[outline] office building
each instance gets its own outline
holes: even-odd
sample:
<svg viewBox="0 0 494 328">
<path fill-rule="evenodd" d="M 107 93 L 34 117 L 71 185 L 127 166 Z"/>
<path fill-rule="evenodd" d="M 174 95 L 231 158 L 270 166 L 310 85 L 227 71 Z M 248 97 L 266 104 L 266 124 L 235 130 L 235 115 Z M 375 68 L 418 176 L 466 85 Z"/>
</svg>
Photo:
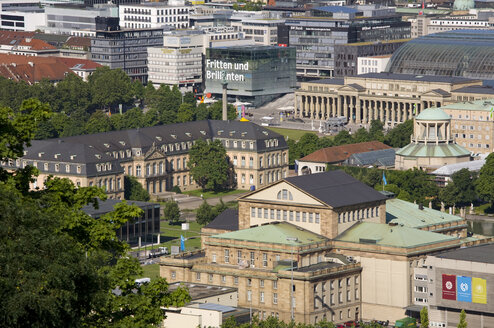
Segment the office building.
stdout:
<svg viewBox="0 0 494 328">
<path fill-rule="evenodd" d="M 357 75 L 363 74 L 370 73 L 380 73 L 385 71 L 391 57 L 391 53 L 390 55 L 373 56 L 365 57 L 357 57 Z"/>
<path fill-rule="evenodd" d="M 148 56 L 147 47 L 163 46 L 163 28 L 148 28 L 146 29 L 101 30 L 96 31 L 96 36 L 91 38 L 91 60 L 103 65 L 110 67 L 111 69 L 120 68 L 133 80 L 139 80 L 143 83 L 147 83 L 148 77 L 148 65 L 147 60 Z"/>
<path fill-rule="evenodd" d="M 240 47 L 211 48 L 206 50 L 205 69 L 205 79 L 206 92 L 218 95 L 222 94 L 224 81 L 227 83 L 228 95 L 237 98 L 241 101 L 247 101 L 257 106 L 283 94 L 292 92 L 296 86 L 295 65 L 295 48 L 290 47 L 260 46 L 246 46 Z"/>
<path fill-rule="evenodd" d="M 50 175 L 70 178 L 78 186 L 94 186 L 105 187 L 109 197 L 120 199 L 123 195 L 123 174 L 135 176 L 152 197 L 157 198 L 177 185 L 182 191 L 198 189 L 197 185 L 190 174 L 187 164 L 189 151 L 197 139 L 221 141 L 233 166 L 236 185 L 238 189 L 247 190 L 260 187 L 285 178 L 288 173 L 288 147 L 282 135 L 249 122 L 208 120 L 174 124 L 137 129 L 117 131 L 47 140 L 36 142 L 26 150 L 26 157 L 15 161 L 7 161 L 1 166 L 18 168 L 30 164 L 40 169 L 40 176 L 31 187 L 42 187 L 45 178 Z"/>
<path fill-rule="evenodd" d="M 310 13 L 311 17 L 305 17 L 301 16 L 289 18 L 285 21 L 286 28 L 281 29 L 278 35 L 279 43 L 284 43 L 288 38 L 288 46 L 297 47 L 297 77 L 306 79 L 312 77 L 335 77 L 336 62 L 339 58 L 338 45 L 363 42 L 371 42 L 395 40 L 401 40 L 410 38 L 410 23 L 402 21 L 399 15 L 394 14 L 394 9 L 375 6 L 361 6 L 349 7 L 327 6 L 315 8 Z M 346 59 L 356 64 L 358 55 Z M 284 36 L 285 32 L 289 36 Z"/>
<path fill-rule="evenodd" d="M 490 62 L 494 54 L 494 30 L 471 30 L 460 30 L 437 33 L 420 37 L 412 40 L 408 42 L 397 50 L 392 56 L 387 70 L 391 73 L 400 74 L 430 75 L 437 76 L 460 77 L 475 79 L 494 80 L 494 65 Z"/>
<path fill-rule="evenodd" d="M 368 73 L 356 76 L 349 76 L 342 79 L 326 79 L 302 82 L 300 87 L 295 93 L 295 117 L 319 120 L 326 120 L 330 118 L 344 116 L 350 123 L 368 124 L 374 119 L 382 121 L 387 128 L 412 118 L 416 114 L 429 107 L 440 107 L 452 103 L 494 98 L 494 88 L 483 86 L 481 80 L 473 80 L 460 77 L 431 76 L 383 73 Z"/>
<path fill-rule="evenodd" d="M 433 255 L 429 255 L 421 267 L 415 269 L 413 290 L 415 306 L 410 309 L 417 311 L 423 306 L 428 307 L 429 321 L 429 327 L 457 327 L 459 322 L 461 310 L 465 310 L 468 326 L 482 328 L 494 327 L 494 301 L 492 287 L 494 283 L 494 257 L 494 244 L 486 244 L 467 248 L 457 249 Z"/>
<path fill-rule="evenodd" d="M 493 29 L 488 18 L 481 19 L 474 16 L 460 16 L 434 17 L 419 15 L 414 18 L 409 20 L 411 23 L 412 38 L 415 38 L 431 34 L 449 31 L 459 30 L 463 29 L 486 30 Z"/>
<path fill-rule="evenodd" d="M 144 28 L 148 29 L 153 28 L 158 28 L 164 26 L 172 26 L 178 29 L 189 28 L 189 6 L 185 6 L 184 1 L 169 1 L 167 2 L 151 2 L 139 4 L 123 4 L 119 6 L 120 27 L 133 29 Z"/>
<path fill-rule="evenodd" d="M 373 58 L 372 61 L 368 60 L 366 67 L 369 68 L 370 64 L 375 64 L 372 68 L 363 73 L 380 72 L 385 70 L 388 61 L 382 61 L 378 55 L 391 55 L 400 47 L 411 39 L 406 39 L 404 40 L 395 40 L 372 42 L 358 42 L 339 45 L 335 45 L 335 62 L 334 77 L 340 77 L 361 74 L 360 71 L 365 70 L 365 67 L 361 70 L 360 65 L 364 63 L 359 60 L 359 58 L 368 56 Z M 377 65 L 379 61 L 380 66 Z"/>
<path fill-rule="evenodd" d="M 117 236 L 120 240 L 124 241 L 133 246 L 139 245 L 141 243 L 146 244 L 156 242 L 156 235 L 160 233 L 160 204 L 147 202 L 129 200 L 126 204 L 137 206 L 143 211 L 140 217 L 133 218 L 121 226 L 116 232 Z M 84 206 L 81 210 L 93 218 L 99 218 L 113 211 L 114 211 L 115 206 L 122 202 L 121 200 L 115 199 L 108 199 L 104 201 L 98 199 L 98 207 L 96 208 L 91 204 Z"/>
<path fill-rule="evenodd" d="M 46 18 L 46 26 L 42 26 L 38 27 L 46 33 L 53 34 L 67 34 L 69 35 L 75 31 L 80 30 L 84 31 L 91 30 L 96 30 L 96 17 L 118 17 L 118 11 L 117 6 L 107 5 L 96 8 L 90 8 L 80 5 L 54 5 L 45 8 Z"/>
<path fill-rule="evenodd" d="M 182 91 L 193 91 L 194 87 L 198 86 L 202 84 L 203 55 L 203 50 L 205 35 L 202 31 L 187 30 L 183 31 L 173 31 L 165 34 L 163 38 L 163 47 L 147 47 L 148 57 L 148 79 L 158 88 L 162 83 L 171 86 L 177 85 Z"/>
<path fill-rule="evenodd" d="M 245 39 L 252 39 L 256 45 L 271 45 L 273 46 L 278 45 L 278 40 L 277 36 L 278 30 L 278 26 L 283 24 L 286 20 L 260 16 L 243 17 L 239 15 L 233 15 L 231 18 L 231 26 L 238 27 L 239 31 L 243 32 Z"/>
<path fill-rule="evenodd" d="M 46 17 L 44 9 L 40 7 L 39 2 L 31 0 L 2 0 L 0 3 L 0 27 L 2 30 L 21 31 L 35 31 L 40 26 L 46 25 Z"/>
</svg>

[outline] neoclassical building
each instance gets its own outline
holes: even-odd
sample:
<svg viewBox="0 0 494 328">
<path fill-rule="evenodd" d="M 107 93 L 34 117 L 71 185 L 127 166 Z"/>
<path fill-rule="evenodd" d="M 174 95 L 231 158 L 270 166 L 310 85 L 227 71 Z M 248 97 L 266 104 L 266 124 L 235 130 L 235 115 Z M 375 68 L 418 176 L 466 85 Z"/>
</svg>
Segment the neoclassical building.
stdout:
<svg viewBox="0 0 494 328">
<path fill-rule="evenodd" d="M 189 151 L 199 138 L 207 141 L 220 140 L 225 148 L 234 170 L 237 188 L 242 189 L 258 188 L 282 179 L 288 175 L 288 147 L 283 137 L 279 134 L 250 122 L 206 120 L 149 127 L 145 128 L 109 132 L 38 141 L 34 141 L 31 147 L 27 148 L 23 157 L 15 161 L 7 161 L 0 163 L 2 167 L 13 169 L 30 165 L 36 166 L 41 173 L 31 188 L 42 187 L 47 176 L 51 175 L 71 179 L 77 187 L 95 186 L 104 187 L 110 198 L 122 199 L 124 190 L 123 179 L 124 175 L 134 176 L 155 199 L 176 185 L 183 190 L 198 189 L 197 185 L 189 173 L 188 163 Z"/>
<path fill-rule="evenodd" d="M 458 77 L 430 76 L 383 73 L 369 73 L 356 76 L 349 76 L 342 79 L 323 79 L 300 83 L 301 87 L 295 92 L 295 116 L 301 118 L 308 118 L 318 120 L 326 120 L 332 117 L 346 117 L 350 123 L 368 124 L 373 120 L 380 120 L 388 126 L 392 126 L 405 121 L 427 108 L 440 106 L 461 101 L 471 101 L 490 98 L 494 98 L 494 89 L 482 86 L 482 81 Z"/>
<path fill-rule="evenodd" d="M 414 118 L 414 132 L 411 138 L 411 143 L 396 152 L 395 167 L 404 170 L 412 168 L 429 169 L 436 169 L 444 165 L 470 161 L 470 152 L 466 149 L 456 143 L 451 132 L 451 117 L 440 108 L 428 108 Z"/>
</svg>

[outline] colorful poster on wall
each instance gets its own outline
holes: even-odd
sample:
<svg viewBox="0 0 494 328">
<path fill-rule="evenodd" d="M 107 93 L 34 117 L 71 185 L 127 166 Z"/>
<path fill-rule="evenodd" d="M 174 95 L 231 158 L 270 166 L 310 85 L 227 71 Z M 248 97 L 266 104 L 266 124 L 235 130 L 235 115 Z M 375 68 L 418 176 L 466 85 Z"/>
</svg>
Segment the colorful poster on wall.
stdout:
<svg viewBox="0 0 494 328">
<path fill-rule="evenodd" d="M 457 276 L 457 283 L 456 281 L 457 289 L 457 300 L 459 301 L 468 302 L 472 302 L 472 278 L 470 277 L 461 276 Z"/>
<path fill-rule="evenodd" d="M 477 278 L 473 277 L 475 278 L 472 278 L 472 301 L 475 303 L 487 304 L 487 296 L 486 281 L 485 279 Z"/>
<path fill-rule="evenodd" d="M 456 300 L 456 275 L 452 275 L 444 274 L 442 276 L 442 298 L 445 299 L 452 300 Z"/>
</svg>

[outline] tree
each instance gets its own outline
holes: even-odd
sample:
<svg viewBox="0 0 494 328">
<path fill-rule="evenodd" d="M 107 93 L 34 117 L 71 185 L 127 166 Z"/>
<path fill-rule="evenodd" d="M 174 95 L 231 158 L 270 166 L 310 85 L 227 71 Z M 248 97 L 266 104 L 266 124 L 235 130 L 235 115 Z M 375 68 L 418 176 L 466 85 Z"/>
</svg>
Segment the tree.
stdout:
<svg viewBox="0 0 494 328">
<path fill-rule="evenodd" d="M 187 103 L 184 102 L 179 106 L 177 114 L 177 122 L 187 122 L 192 121 L 194 120 L 194 116 L 193 107 L 191 104 Z"/>
<path fill-rule="evenodd" d="M 214 212 L 212 207 L 204 200 L 203 202 L 198 209 L 196 215 L 196 220 L 198 224 L 202 225 L 206 225 L 212 221 L 215 217 L 216 216 Z"/>
<path fill-rule="evenodd" d="M 218 101 L 209 106 L 210 118 L 214 120 L 222 120 L 222 111 L 223 113 L 222 107 L 223 109 L 222 101 Z M 227 116 L 228 120 L 233 120 L 237 117 L 237 113 L 235 108 L 233 105 L 229 104 L 227 106 Z"/>
<path fill-rule="evenodd" d="M 210 118 L 210 112 L 207 105 L 203 103 L 202 103 L 198 105 L 195 110 L 195 114 L 196 120 L 200 121 L 201 120 L 206 120 Z"/>
<path fill-rule="evenodd" d="M 82 187 L 77 189 L 69 179 L 48 178 L 44 190 L 28 191 L 30 181 L 37 170 L 28 166 L 11 172 L 0 169 L 0 265 L 0 298 L 0 326 L 5 327 L 153 327 L 163 321 L 162 306 L 181 306 L 191 299 L 184 288 L 171 293 L 164 279 L 158 278 L 147 285 L 137 286 L 133 280 L 143 272 L 137 260 L 126 256 L 128 245 L 118 240 L 115 232 L 129 220 L 141 216 L 142 210 L 137 207 L 128 205 L 124 202 L 117 204 L 114 211 L 94 219 L 82 211 L 82 207 L 90 203 L 97 207 L 98 199 L 105 199 L 105 193 L 97 187 Z M 14 160 L 22 156 L 24 148 L 34 136 L 38 122 L 47 119 L 50 108 L 36 100 L 28 100 L 23 103 L 19 112 L 15 112 L 8 108 L 0 108 L 0 156 L 2 160 L 9 159 Z"/>
<path fill-rule="evenodd" d="M 93 100 L 93 102 L 103 109 L 109 108 L 110 110 L 115 108 L 120 104 L 127 104 L 133 97 L 133 87 L 130 79 L 124 71 L 120 69 L 111 69 L 106 66 L 104 66 L 96 69 L 96 70 L 89 78 L 89 83 Z"/>
<path fill-rule="evenodd" d="M 85 129 L 88 134 L 91 134 L 101 132 L 107 132 L 112 130 L 112 125 L 109 117 L 103 111 L 99 110 L 92 114 L 86 124 L 86 125 Z"/>
<path fill-rule="evenodd" d="M 299 150 L 301 158 L 302 157 L 303 157 L 314 152 L 315 151 L 319 149 L 318 145 L 319 143 L 319 138 L 313 133 L 305 133 L 299 140 L 297 143 L 297 146 Z"/>
<path fill-rule="evenodd" d="M 486 161 L 479 173 L 479 176 L 475 184 L 476 190 L 480 198 L 492 204 L 494 200 L 494 153 L 492 153 L 487 156 Z"/>
<path fill-rule="evenodd" d="M 383 130 L 384 124 L 379 120 L 372 120 L 370 126 L 369 132 L 372 138 L 372 140 L 383 141 L 384 141 L 384 135 Z"/>
<path fill-rule="evenodd" d="M 472 173 L 467 169 L 463 169 L 454 173 L 451 177 L 451 182 L 445 187 L 441 189 L 440 194 L 440 198 L 446 205 L 450 206 L 457 205 L 461 207 L 469 205 L 477 200 L 477 194 L 475 190 L 475 186 L 476 174 Z"/>
<path fill-rule="evenodd" d="M 357 143 L 364 142 L 372 141 L 373 140 L 371 135 L 370 134 L 364 127 L 358 129 L 353 137 L 353 138 Z"/>
<path fill-rule="evenodd" d="M 173 200 L 170 200 L 165 203 L 164 212 L 164 218 L 172 224 L 178 223 L 180 219 L 180 210 L 177 202 Z"/>
<path fill-rule="evenodd" d="M 410 143 L 410 137 L 413 133 L 413 120 L 409 120 L 397 125 L 387 133 L 385 137 L 384 142 L 388 145 L 395 148 L 400 148 L 405 146 Z"/>
<path fill-rule="evenodd" d="M 464 309 L 462 309 L 460 314 L 460 318 L 459 322 L 457 326 L 459 328 L 467 328 L 466 313 Z"/>
<path fill-rule="evenodd" d="M 126 200 L 143 201 L 149 201 L 150 197 L 149 193 L 145 190 L 135 177 L 126 175 L 125 177 L 124 175 L 124 197 Z"/>
<path fill-rule="evenodd" d="M 353 137 L 350 135 L 348 131 L 344 130 L 342 130 L 335 136 L 334 140 L 334 144 L 338 146 L 338 145 L 342 145 L 354 143 Z"/>
<path fill-rule="evenodd" d="M 428 311 L 427 307 L 424 306 L 421 310 L 420 312 L 421 328 L 428 328 L 429 326 L 429 320 Z"/>
<path fill-rule="evenodd" d="M 232 168 L 228 161 L 225 148 L 224 148 L 220 140 L 215 140 L 209 143 L 203 140 L 199 139 L 190 150 L 189 155 L 188 167 L 193 178 L 204 190 L 212 190 L 216 191 L 227 188 L 231 183 L 230 179 Z"/>
</svg>

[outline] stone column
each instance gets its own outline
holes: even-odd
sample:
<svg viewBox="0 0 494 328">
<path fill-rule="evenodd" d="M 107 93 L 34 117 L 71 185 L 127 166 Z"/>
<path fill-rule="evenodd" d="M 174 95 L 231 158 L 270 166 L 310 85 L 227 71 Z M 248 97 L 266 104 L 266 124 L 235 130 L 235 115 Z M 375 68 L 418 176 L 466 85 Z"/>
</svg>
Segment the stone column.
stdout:
<svg viewBox="0 0 494 328">
<path fill-rule="evenodd" d="M 294 95 L 294 113 L 295 117 L 299 117 L 298 112 L 298 98 L 296 92 Z"/>
<path fill-rule="evenodd" d="M 349 122 L 350 120 L 350 118 L 346 115 L 347 109 L 348 111 L 347 97 L 345 96 L 343 96 L 343 101 L 342 116 L 346 116 L 348 120 Z"/>
<path fill-rule="evenodd" d="M 361 115 L 361 102 L 358 96 L 356 96 L 355 99 L 356 104 L 355 109 L 356 121 L 358 124 L 362 123 L 363 119 Z M 365 105 L 364 106 L 365 108 Z"/>
<path fill-rule="evenodd" d="M 369 111 L 368 110 L 370 106 L 370 101 L 366 101 L 364 100 L 363 106 L 364 104 L 363 111 L 363 117 L 362 121 L 365 125 L 366 124 L 370 122 L 368 115 L 369 115 Z"/>
</svg>

